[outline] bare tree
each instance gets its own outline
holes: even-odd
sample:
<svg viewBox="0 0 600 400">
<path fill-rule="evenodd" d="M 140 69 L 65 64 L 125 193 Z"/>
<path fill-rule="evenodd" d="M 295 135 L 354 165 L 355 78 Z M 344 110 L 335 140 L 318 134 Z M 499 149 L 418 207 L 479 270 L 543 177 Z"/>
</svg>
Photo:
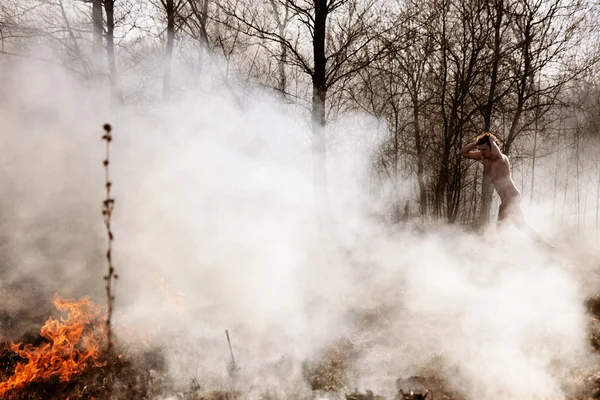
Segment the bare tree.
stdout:
<svg viewBox="0 0 600 400">
<path fill-rule="evenodd" d="M 504 22 L 504 15 L 506 11 L 505 0 L 494 0 L 493 2 L 485 4 L 488 8 L 488 14 L 492 17 L 493 25 L 493 50 L 491 64 L 491 69 L 488 95 L 486 101 L 482 106 L 483 122 L 483 131 L 490 131 L 492 126 L 492 115 L 494 107 L 502 98 L 506 91 L 498 94 L 498 80 L 499 68 L 504 55 L 502 52 L 502 45 L 504 41 L 504 33 L 509 25 Z M 490 180 L 487 174 L 483 174 L 481 192 L 482 196 L 479 220 L 479 227 L 483 226 L 489 219 L 491 208 L 493 192 L 493 188 Z"/>
<path fill-rule="evenodd" d="M 565 85 L 583 71 L 585 67 L 574 71 L 564 70 L 562 74 L 557 76 L 554 72 L 569 53 L 569 46 L 577 46 L 580 21 L 578 16 L 583 4 L 579 2 L 569 2 L 562 0 L 545 1 L 539 0 L 522 0 L 508 4 L 514 43 L 513 50 L 510 55 L 511 67 L 510 75 L 513 82 L 508 93 L 505 110 L 512 115 L 508 131 L 505 135 L 502 150 L 508 155 L 516 138 L 531 125 L 536 123 L 552 108 L 560 105 L 557 101 L 557 97 Z M 490 183 L 485 182 L 482 189 L 484 200 L 480 217 L 480 224 L 485 224 L 489 219 L 492 190 Z M 528 121 L 524 123 L 523 114 L 528 114 Z"/>
<path fill-rule="evenodd" d="M 202 69 L 204 54 L 210 49 L 208 29 L 207 27 L 208 21 L 208 14 L 209 0 L 188 0 L 187 5 L 189 9 L 189 13 L 183 17 L 183 23 L 190 29 L 189 34 L 196 39 L 198 43 L 198 50 L 197 67 L 195 73 L 196 80 Z"/>
<path fill-rule="evenodd" d="M 6 1 L 0 7 L 0 40 L 2 44 L 0 54 L 12 57 L 27 58 L 49 64 L 58 65 L 85 78 L 90 75 L 89 60 L 80 43 L 84 38 L 85 28 L 81 26 L 84 20 L 75 19 L 80 13 L 76 8 L 77 2 L 68 6 L 61 0 L 57 2 L 41 2 L 33 7 L 20 1 Z M 28 51 L 29 45 L 47 46 L 55 51 L 55 57 L 49 58 Z"/>
<path fill-rule="evenodd" d="M 239 53 L 240 65 L 244 59 L 244 55 L 248 45 L 240 40 L 241 32 L 232 30 L 223 31 L 222 27 L 230 24 L 226 17 L 225 22 L 217 15 L 209 9 L 210 5 L 217 5 L 209 0 L 187 0 L 180 3 L 177 8 L 177 17 L 176 31 L 180 31 L 192 38 L 196 43 L 197 56 L 194 71 L 194 86 L 197 86 L 204 65 L 208 62 L 212 63 L 221 80 L 239 107 L 243 109 L 243 103 L 229 75 L 229 64 Z M 228 64 L 224 69 L 217 59 L 222 56 Z"/>
<path fill-rule="evenodd" d="M 428 33 L 428 28 L 435 18 L 435 11 L 430 8 L 421 8 L 421 4 L 413 2 L 407 10 L 409 14 L 406 19 L 407 23 L 402 28 L 407 29 L 406 38 L 406 45 L 394 46 L 398 50 L 391 53 L 391 59 L 396 61 L 402 72 L 398 76 L 408 93 L 411 110 L 411 120 L 414 142 L 417 183 L 419 188 L 419 206 L 421 215 L 427 215 L 427 190 L 425 180 L 425 153 L 427 142 L 422 132 L 422 118 L 427 105 L 431 102 L 432 97 L 425 87 L 425 80 L 431 67 L 432 57 L 434 49 L 434 37 Z"/>
<path fill-rule="evenodd" d="M 304 1 L 292 0 L 266 0 L 245 4 L 238 1 L 225 1 L 222 5 L 226 13 L 234 18 L 237 24 L 229 28 L 242 30 L 248 35 L 264 41 L 271 41 L 286 49 L 285 60 L 291 67 L 299 69 L 310 76 L 312 84 L 311 116 L 312 128 L 313 175 L 317 203 L 320 215 L 327 209 L 326 143 L 325 136 L 327 97 L 329 89 L 368 65 L 384 54 L 386 48 L 377 46 L 376 38 L 381 30 L 382 21 L 377 10 L 375 1 L 325 0 Z M 290 9 L 288 25 L 284 24 L 285 17 L 271 18 L 262 10 L 269 9 Z M 305 44 L 309 39 L 313 45 L 309 49 Z M 292 25 L 294 29 L 285 29 Z M 383 28 L 391 30 L 390 26 Z"/>
<path fill-rule="evenodd" d="M 285 0 L 280 3 L 282 4 L 277 4 L 275 0 L 270 0 L 270 4 L 272 8 L 278 29 L 278 33 L 280 37 L 285 37 L 287 27 L 290 21 L 291 13 L 291 0 Z M 280 51 L 278 58 L 278 81 L 277 90 L 285 97 L 287 90 L 287 80 L 286 67 L 288 55 L 288 47 L 283 43 L 279 43 Z"/>
<path fill-rule="evenodd" d="M 459 207 L 461 203 L 462 167 L 461 159 L 456 157 L 456 151 L 461 147 L 465 129 L 469 124 L 473 124 L 475 116 L 479 113 L 478 102 L 472 98 L 486 96 L 480 89 L 487 72 L 486 63 L 486 52 L 490 36 L 489 21 L 486 4 L 478 1 L 468 1 L 457 4 L 455 9 L 449 1 L 442 0 L 442 10 L 439 23 L 441 29 L 438 36 L 439 46 L 439 67 L 436 79 L 441 89 L 438 97 L 442 121 L 442 140 L 439 146 L 441 151 L 439 169 L 434 194 L 434 209 L 437 216 L 444 216 L 450 222 L 455 222 L 458 216 Z"/>
<path fill-rule="evenodd" d="M 163 74 L 163 88 L 162 93 L 164 102 L 168 102 L 170 97 L 171 91 L 172 62 L 173 56 L 174 44 L 176 29 L 176 19 L 182 6 L 184 0 L 159 0 L 165 12 L 167 24 L 166 29 L 166 43 Z"/>
<path fill-rule="evenodd" d="M 389 35 L 383 35 L 379 38 L 389 49 L 386 55 L 358 73 L 356 78 L 347 85 L 346 91 L 353 102 L 350 107 L 358 105 L 361 109 L 387 121 L 390 137 L 382 140 L 381 146 L 375 157 L 376 171 L 385 175 L 387 183 L 391 183 L 393 190 L 393 202 L 392 219 L 397 222 L 403 217 L 404 199 L 400 198 L 400 184 L 405 180 L 407 175 L 416 175 L 418 188 L 417 202 L 421 216 L 427 215 L 429 194 L 426 181 L 427 167 L 426 163 L 427 157 L 428 136 L 423 134 L 427 109 L 432 103 L 433 96 L 426 82 L 431 73 L 435 45 L 434 38 L 429 29 L 438 10 L 422 2 L 410 1 L 391 18 L 396 18 L 399 22 L 395 31 Z"/>
</svg>

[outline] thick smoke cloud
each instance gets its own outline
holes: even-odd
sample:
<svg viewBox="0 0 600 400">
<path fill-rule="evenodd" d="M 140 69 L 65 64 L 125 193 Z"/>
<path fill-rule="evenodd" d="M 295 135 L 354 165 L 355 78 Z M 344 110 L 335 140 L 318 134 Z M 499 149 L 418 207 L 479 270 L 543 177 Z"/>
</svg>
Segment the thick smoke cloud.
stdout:
<svg viewBox="0 0 600 400">
<path fill-rule="evenodd" d="M 116 207 L 114 216 L 115 262 L 118 273 L 116 319 L 118 340 L 133 347 L 156 346 L 166 350 L 169 374 L 183 386 L 194 376 L 208 386 L 227 383 L 228 350 L 224 332 L 230 331 L 241 380 L 250 388 L 269 387 L 293 398 L 309 387 L 303 379 L 308 361 L 319 359 L 325 350 L 340 346 L 346 349 L 346 379 L 350 386 L 392 395 L 396 378 L 428 373 L 443 377 L 451 389 L 471 399 L 563 398 L 572 374 L 592 361 L 587 342 L 587 317 L 582 304 L 590 289 L 581 279 L 582 266 L 562 254 L 547 254 L 516 230 L 478 235 L 450 226 L 428 231 L 387 227 L 373 214 L 382 204 L 369 185 L 370 157 L 377 143 L 377 122 L 362 114 L 344 117 L 330 125 L 329 179 L 333 227 L 321 233 L 316 223 L 310 159 L 310 131 L 302 110 L 259 91 L 248 94 L 241 110 L 226 90 L 207 78 L 201 92 L 180 97 L 175 103 L 139 112 L 123 108 L 115 111 L 101 104 L 100 95 L 56 68 L 15 61 L 1 65 L 2 189 L 1 215 L 3 312 L 14 322 L 0 325 L 0 336 L 18 336 L 31 326 L 15 325 L 20 316 L 34 322 L 51 310 L 52 292 L 68 297 L 88 295 L 103 303 L 103 286 L 105 237 L 99 208 L 104 194 L 102 123 L 113 123 L 111 170 Z M 407 181 L 402 190 L 409 194 L 414 182 Z"/>
</svg>

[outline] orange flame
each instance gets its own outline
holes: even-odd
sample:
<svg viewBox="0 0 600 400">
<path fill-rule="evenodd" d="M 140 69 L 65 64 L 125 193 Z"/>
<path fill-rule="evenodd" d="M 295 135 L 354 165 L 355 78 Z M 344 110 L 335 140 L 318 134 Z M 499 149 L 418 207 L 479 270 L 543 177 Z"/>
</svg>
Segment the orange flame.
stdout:
<svg viewBox="0 0 600 400">
<path fill-rule="evenodd" d="M 64 312 L 68 311 L 67 317 L 56 321 L 50 317 L 41 329 L 41 336 L 51 341 L 37 346 L 10 343 L 11 350 L 27 360 L 16 365 L 13 375 L 7 380 L 0 383 L 0 398 L 4 398 L 9 391 L 21 388 L 34 381 L 44 380 L 57 375 L 61 382 L 68 382 L 71 377 L 80 373 L 90 366 L 100 367 L 107 364 L 99 359 L 103 344 L 106 340 L 105 321 L 106 308 L 98 306 L 86 296 L 77 301 L 64 300 L 56 293 L 53 301 L 57 309 Z"/>
<path fill-rule="evenodd" d="M 154 272 L 153 277 L 159 286 L 159 290 L 162 294 L 165 299 L 172 304 L 173 304 L 180 314 L 183 314 L 184 310 L 180 299 L 177 295 L 172 295 L 168 292 L 170 292 L 170 284 L 165 283 L 164 279 L 158 273 Z M 177 290 L 177 294 L 180 296 L 184 296 L 186 294 Z"/>
</svg>

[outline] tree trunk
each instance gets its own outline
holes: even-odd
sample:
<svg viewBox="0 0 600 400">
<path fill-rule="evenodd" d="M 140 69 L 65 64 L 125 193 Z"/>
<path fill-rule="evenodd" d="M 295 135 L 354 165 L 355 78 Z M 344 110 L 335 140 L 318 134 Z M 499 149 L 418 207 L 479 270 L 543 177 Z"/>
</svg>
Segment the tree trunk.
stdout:
<svg viewBox="0 0 600 400">
<path fill-rule="evenodd" d="M 94 76 L 98 79 L 101 75 L 102 55 L 103 17 L 102 0 L 92 0 L 92 12 L 93 34 L 93 45 L 92 50 L 93 54 L 92 61 L 93 63 L 92 68 Z"/>
<path fill-rule="evenodd" d="M 424 158 L 419 114 L 418 99 L 413 99 L 413 118 L 415 141 L 417 156 L 417 179 L 419 190 L 420 212 L 421 216 L 425 216 L 427 212 L 427 194 L 424 176 Z"/>
<path fill-rule="evenodd" d="M 123 97 L 120 89 L 118 83 L 115 52 L 114 41 L 114 6 L 115 0 L 104 0 L 104 6 L 107 22 L 106 38 L 107 46 L 107 55 L 109 67 L 111 92 L 112 98 L 115 104 L 119 105 L 123 103 Z"/>
<path fill-rule="evenodd" d="M 501 39 L 501 29 L 504 10 L 503 0 L 498 0 L 495 4 L 496 17 L 494 21 L 494 48 L 490 84 L 487 101 L 485 105 L 483 114 L 484 120 L 484 131 L 490 131 L 492 114 L 495 100 L 497 84 L 499 64 L 501 56 L 500 51 Z M 491 208 L 493 197 L 493 186 L 488 176 L 484 172 L 481 186 L 482 198 L 482 204 L 479 217 L 479 227 L 482 228 L 486 226 L 490 220 Z"/>
<path fill-rule="evenodd" d="M 446 94 L 448 90 L 448 45 L 446 27 L 446 5 L 444 1 L 444 13 L 442 17 L 442 23 L 441 40 L 442 44 L 441 53 L 441 62 L 442 84 L 440 96 L 440 108 L 443 120 L 443 129 L 444 145 L 438 180 L 435 189 L 435 213 L 438 218 L 443 217 L 444 195 L 448 179 L 447 172 L 447 152 L 449 133 L 449 121 L 446 109 Z"/>
<path fill-rule="evenodd" d="M 576 201 L 577 208 L 576 217 L 576 238 L 579 239 L 580 231 L 580 223 L 581 201 L 581 193 L 580 176 L 579 153 L 580 155 L 579 148 L 579 131 L 577 131 L 575 137 L 575 151 L 574 158 L 575 156 L 576 176 L 576 192 L 577 196 Z"/>
<path fill-rule="evenodd" d="M 391 107 L 393 111 L 394 118 L 393 133 L 393 142 L 394 146 L 393 150 L 392 167 L 391 173 L 393 182 L 394 193 L 393 208 L 393 223 L 399 223 L 402 217 L 400 201 L 399 178 L 400 140 L 400 112 L 395 101 L 392 101 Z"/>
<path fill-rule="evenodd" d="M 569 182 L 569 168 L 570 162 L 568 154 L 566 157 L 566 162 L 567 164 L 565 168 L 565 181 L 563 197 L 563 201 L 561 214 L 559 227 L 562 229 L 564 220 L 567 196 L 568 192 Z"/>
<path fill-rule="evenodd" d="M 424 143 L 421 128 L 421 120 L 420 116 L 421 112 L 421 105 L 419 102 L 419 94 L 421 90 L 421 81 L 423 72 L 422 70 L 417 73 L 419 74 L 418 78 L 413 77 L 411 80 L 411 94 L 413 118 L 413 128 L 415 144 L 417 167 L 417 182 L 419 190 L 419 211 L 421 216 L 424 217 L 427 213 L 427 189 L 425 181 L 425 164 Z"/>
<path fill-rule="evenodd" d="M 554 227 L 556 223 L 556 200 L 558 189 L 558 177 L 560 156 L 561 154 L 560 148 L 561 144 L 560 139 L 559 139 L 557 147 L 558 149 L 556 157 L 555 171 L 554 176 L 553 196 L 552 209 L 552 227 Z"/>
<path fill-rule="evenodd" d="M 503 0 L 498 0 L 495 7 L 496 17 L 494 21 L 494 47 L 491 72 L 490 83 L 487 100 L 483 111 L 484 125 L 484 131 L 489 131 L 491 128 L 491 119 L 495 100 L 497 85 L 499 64 L 501 56 L 500 51 L 501 39 L 502 41 L 501 30 L 504 9 Z"/>
<path fill-rule="evenodd" d="M 599 226 L 600 220 L 599 218 L 600 214 L 600 170 L 598 170 L 598 178 L 596 192 L 596 209 L 595 218 L 596 235 L 600 240 L 600 224 Z M 597 170 L 598 168 L 598 161 L 596 161 Z"/>
<path fill-rule="evenodd" d="M 524 32 L 524 38 L 522 46 L 522 53 L 524 61 L 522 75 L 519 82 L 517 91 L 518 91 L 516 110 L 511 123 L 508 134 L 502 148 L 503 153 L 508 154 L 515 139 L 516 139 L 518 131 L 517 129 L 521 119 L 526 99 L 527 81 L 530 75 L 531 56 L 530 47 L 530 43 L 532 38 L 531 33 L 531 26 L 529 23 Z M 482 207 L 480 215 L 480 226 L 484 226 L 488 223 L 490 215 L 493 193 L 492 183 L 486 175 L 482 183 Z"/>
<path fill-rule="evenodd" d="M 287 78 L 285 68 L 287 61 L 287 47 L 283 44 L 281 44 L 281 58 L 279 61 L 278 66 L 279 80 L 278 89 L 283 97 L 285 97 L 287 90 Z"/>
<path fill-rule="evenodd" d="M 207 31 L 208 11 L 209 0 L 192 0 L 188 0 L 188 3 L 196 19 L 199 26 L 198 38 L 197 61 L 194 69 L 193 84 L 194 87 L 198 87 L 200 82 L 200 78 L 206 59 L 206 54 L 208 54 L 210 50 L 209 45 L 209 40 Z M 200 1 L 201 1 L 201 7 L 199 8 Z"/>
<path fill-rule="evenodd" d="M 165 8 L 167 16 L 167 40 L 164 64 L 163 87 L 163 101 L 168 102 L 170 97 L 171 89 L 171 81 L 172 59 L 174 43 L 175 25 L 175 9 L 174 0 L 166 0 L 165 4 Z"/>
<path fill-rule="evenodd" d="M 534 134 L 534 142 L 532 160 L 531 180 L 530 193 L 530 203 L 533 203 L 534 188 L 535 182 L 535 174 L 536 158 L 538 133 L 537 120 L 536 121 L 536 126 Z"/>
<path fill-rule="evenodd" d="M 481 187 L 482 193 L 482 199 L 479 218 L 479 229 L 486 227 L 490 219 L 491 209 L 492 204 L 493 200 L 493 191 L 494 189 L 490 179 L 487 173 L 482 173 L 482 183 Z"/>
<path fill-rule="evenodd" d="M 317 211 L 320 223 L 324 222 L 323 219 L 329 210 L 328 206 L 327 189 L 326 158 L 325 124 L 326 120 L 325 111 L 325 105 L 327 90 L 325 79 L 326 64 L 325 49 L 326 21 L 328 12 L 326 0 L 315 0 L 315 16 L 313 46 L 314 64 L 314 69 L 312 78 L 313 84 L 312 107 L 311 116 L 313 137 L 312 142 L 313 168 L 313 176 L 315 191 Z"/>
<path fill-rule="evenodd" d="M 280 49 L 281 53 L 278 62 L 278 84 L 277 89 L 283 97 L 285 97 L 287 88 L 287 78 L 285 68 L 287 61 L 287 55 L 288 49 L 283 40 L 280 44 Z M 275 0 L 271 0 L 270 2 L 275 16 L 278 27 L 278 33 L 280 38 L 285 37 L 285 30 L 289 20 L 290 4 L 290 0 L 286 0 L 284 13 L 282 16 L 280 13 Z"/>
<path fill-rule="evenodd" d="M 284 97 L 286 96 L 287 92 L 287 77 L 285 67 L 288 61 L 288 49 L 285 43 L 281 43 L 281 58 L 279 61 L 279 89 Z M 285 36 L 285 30 L 287 26 L 289 21 L 290 7 L 290 0 L 286 0 L 285 6 L 285 10 L 283 18 L 280 24 L 280 36 L 283 37 Z"/>
<path fill-rule="evenodd" d="M 531 67 L 532 57 L 530 48 L 533 37 L 532 26 L 532 20 L 528 18 L 523 34 L 524 35 L 521 52 L 522 52 L 523 64 L 522 75 L 519 80 L 517 91 L 517 99 L 516 110 L 505 142 L 503 146 L 504 153 L 509 153 L 511 147 L 518 134 L 517 128 L 521 118 L 527 98 L 527 83 L 533 72 Z"/>
</svg>

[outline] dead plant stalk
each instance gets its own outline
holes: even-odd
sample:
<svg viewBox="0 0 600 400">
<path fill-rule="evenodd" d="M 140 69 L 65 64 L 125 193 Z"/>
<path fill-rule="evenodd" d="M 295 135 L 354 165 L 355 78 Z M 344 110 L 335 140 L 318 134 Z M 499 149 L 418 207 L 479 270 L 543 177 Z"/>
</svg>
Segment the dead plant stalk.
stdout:
<svg viewBox="0 0 600 400">
<path fill-rule="evenodd" d="M 110 124 L 106 124 L 103 126 L 105 133 L 102 138 L 106 143 L 105 158 L 103 162 L 105 173 L 105 180 L 106 198 L 103 200 L 102 213 L 107 234 L 107 247 L 106 256 L 108 269 L 108 273 L 104 276 L 107 299 L 107 305 L 106 328 L 107 340 L 106 351 L 107 359 L 111 361 L 113 350 L 113 338 L 111 322 L 114 303 L 115 298 L 114 293 L 114 287 L 115 281 L 119 276 L 116 274 L 112 259 L 112 245 L 114 240 L 114 236 L 112 231 L 111 222 L 112 213 L 114 209 L 115 200 L 111 196 L 111 191 L 112 183 L 110 180 L 110 172 L 109 168 L 110 162 L 110 144 L 112 140 L 112 128 Z"/>
</svg>

